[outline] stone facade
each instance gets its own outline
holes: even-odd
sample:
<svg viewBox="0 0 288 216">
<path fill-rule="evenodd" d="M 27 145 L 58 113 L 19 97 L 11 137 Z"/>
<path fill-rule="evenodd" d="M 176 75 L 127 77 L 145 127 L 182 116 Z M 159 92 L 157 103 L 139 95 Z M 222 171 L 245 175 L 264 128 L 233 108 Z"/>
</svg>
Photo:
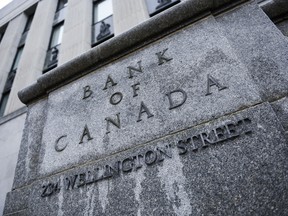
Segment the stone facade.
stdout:
<svg viewBox="0 0 288 216">
<path fill-rule="evenodd" d="M 7 28 L 0 44 L 0 52 L 5 58 L 6 64 L 0 61 L 2 91 L 17 49 L 17 45 L 27 21 L 27 13 L 34 9 L 34 16 L 19 64 L 5 112 L 0 123 L 1 143 L 1 159 L 9 164 L 1 163 L 3 193 L 8 192 L 3 215 L 10 215 L 252 215 L 287 215 L 288 211 L 286 203 L 288 175 L 287 170 L 287 108 L 288 76 L 287 72 L 288 58 L 287 21 L 288 5 L 286 1 L 227 1 L 197 0 L 176 1 L 174 6 L 150 18 L 144 0 L 113 2 L 114 33 L 115 37 L 91 49 L 92 0 L 79 1 L 69 0 L 66 7 L 63 38 L 58 58 L 58 67 L 42 75 L 46 53 L 50 38 L 57 1 L 18 1 L 12 3 L 0 11 L 0 23 Z M 11 186 L 18 149 L 19 153 L 12 190 Z M 8 147 L 7 142 L 12 142 L 14 146 Z M 28 106 L 27 117 L 26 110 L 23 104 Z M 15 96 L 18 91 L 20 100 Z"/>
</svg>

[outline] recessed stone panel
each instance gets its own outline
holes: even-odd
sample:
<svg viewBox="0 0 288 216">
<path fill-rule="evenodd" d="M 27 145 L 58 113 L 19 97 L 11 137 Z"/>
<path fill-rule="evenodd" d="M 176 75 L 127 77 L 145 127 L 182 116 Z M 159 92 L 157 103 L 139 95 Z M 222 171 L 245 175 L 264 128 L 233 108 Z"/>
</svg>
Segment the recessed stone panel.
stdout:
<svg viewBox="0 0 288 216">
<path fill-rule="evenodd" d="M 44 175 L 53 172 L 118 152 L 187 128 L 260 102 L 257 88 L 247 74 L 247 68 L 238 59 L 228 41 L 220 31 L 217 22 L 211 16 L 148 46 L 101 68 L 73 82 L 54 91 L 49 94 L 47 118 L 43 133 L 40 173 Z"/>
<path fill-rule="evenodd" d="M 49 215 L 42 212 L 52 215 L 78 215 L 84 212 L 89 215 L 209 215 L 287 215 L 286 201 L 288 197 L 287 189 L 288 183 L 287 145 L 283 133 L 283 129 L 269 104 L 263 104 L 206 123 L 165 137 L 127 151 L 116 154 L 94 163 L 73 169 L 51 177 L 42 179 L 33 183 L 29 204 L 29 215 Z"/>
</svg>

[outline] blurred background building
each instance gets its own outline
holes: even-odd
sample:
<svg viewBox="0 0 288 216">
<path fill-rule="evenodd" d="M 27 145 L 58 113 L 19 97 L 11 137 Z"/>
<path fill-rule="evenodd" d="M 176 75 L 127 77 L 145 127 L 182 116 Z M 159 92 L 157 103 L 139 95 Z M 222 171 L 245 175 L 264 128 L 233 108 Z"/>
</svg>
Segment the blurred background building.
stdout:
<svg viewBox="0 0 288 216">
<path fill-rule="evenodd" d="M 0 10 L 0 212 L 2 212 L 7 192 L 11 190 L 20 143 L 26 115 L 26 109 L 17 96 L 17 92 L 36 81 L 38 77 L 69 61 L 92 48 L 126 31 L 144 21 L 181 2 L 180 0 L 104 0 L 100 1 L 86 0 L 14 0 Z M 285 5 L 287 0 L 257 0 L 258 4 L 283 34 L 288 36 L 288 9 Z M 181 0 L 185 2 L 194 0 Z"/>
</svg>

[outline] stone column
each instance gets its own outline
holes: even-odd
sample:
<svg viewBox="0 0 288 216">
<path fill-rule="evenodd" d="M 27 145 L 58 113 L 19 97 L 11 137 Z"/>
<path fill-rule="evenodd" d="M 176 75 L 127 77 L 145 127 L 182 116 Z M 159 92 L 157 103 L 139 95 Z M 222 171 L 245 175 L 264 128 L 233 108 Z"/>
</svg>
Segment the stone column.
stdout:
<svg viewBox="0 0 288 216">
<path fill-rule="evenodd" d="M 69 0 L 68 2 L 64 25 L 64 31 L 60 50 L 59 57 L 58 66 L 70 60 L 91 48 L 91 36 L 92 14 L 92 0 Z"/>
<path fill-rule="evenodd" d="M 39 2 L 35 12 L 31 27 L 28 33 L 21 59 L 20 59 L 16 75 L 9 99 L 7 105 L 5 114 L 12 112 L 24 106 L 18 98 L 17 93 L 21 90 L 34 82 L 38 77 L 42 75 L 43 67 L 46 55 L 48 45 L 52 29 L 52 25 L 57 5 L 57 0 L 43 0 Z M 24 29 L 25 24 L 24 22 L 23 27 Z"/>
<path fill-rule="evenodd" d="M 113 0 L 113 16 L 115 31 L 115 35 L 121 34 L 121 33 L 125 31 L 148 19 L 149 15 L 147 9 L 145 0 Z"/>
<path fill-rule="evenodd" d="M 20 14 L 20 15 L 10 21 L 7 27 L 3 38 L 0 44 L 0 54 L 1 58 L 0 65 L 0 98 L 1 98 L 4 87 L 10 70 L 17 51 L 18 44 L 25 26 L 25 24 L 27 20 L 26 16 L 24 14 Z"/>
</svg>

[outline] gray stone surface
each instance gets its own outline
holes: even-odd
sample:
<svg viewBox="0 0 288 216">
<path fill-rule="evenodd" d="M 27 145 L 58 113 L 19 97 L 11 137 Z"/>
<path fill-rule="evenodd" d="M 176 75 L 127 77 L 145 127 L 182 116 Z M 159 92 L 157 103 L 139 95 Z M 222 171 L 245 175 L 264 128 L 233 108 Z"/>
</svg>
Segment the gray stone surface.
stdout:
<svg viewBox="0 0 288 216">
<path fill-rule="evenodd" d="M 142 47 L 172 32 L 200 19 L 209 14 L 209 11 L 214 11 L 224 7 L 228 9 L 248 0 L 220 0 L 216 2 L 211 0 L 190 0 L 174 6 L 172 10 L 168 10 L 140 24 L 134 28 L 109 40 L 109 43 L 105 42 L 74 59 L 42 76 L 32 85 L 19 92 L 19 97 L 22 102 L 26 104 L 43 96 L 56 87 L 63 84 L 76 79 L 90 72 L 92 68 L 97 68 L 113 60 Z"/>
<path fill-rule="evenodd" d="M 22 115 L 9 120 L 5 118 L 6 122 L 0 125 L 0 135 L 1 133 L 0 140 L 0 216 L 3 211 L 4 206 L 5 202 L 6 193 L 11 191 L 12 187 L 17 160 L 20 147 L 20 143 L 24 126 L 25 118 L 26 115 L 22 113 Z"/>
<path fill-rule="evenodd" d="M 28 211 L 26 210 L 22 210 L 24 211 L 13 212 L 15 213 L 3 215 L 4 216 L 29 216 Z"/>
<path fill-rule="evenodd" d="M 271 104 L 275 112 L 283 126 L 286 132 L 287 130 L 288 132 L 288 98 L 286 97 L 283 98 L 272 103 Z"/>
<path fill-rule="evenodd" d="M 234 49 L 237 55 L 248 68 L 251 76 L 255 82 L 255 83 L 259 85 L 261 96 L 264 100 L 270 100 L 285 96 L 288 92 L 288 75 L 287 71 L 288 57 L 288 41 L 286 38 L 272 22 L 256 4 L 253 3 L 233 10 L 217 17 L 217 21 L 222 25 L 225 35 Z"/>
<path fill-rule="evenodd" d="M 28 208 L 28 204 L 30 189 L 30 188 L 25 187 L 27 188 L 23 188 L 12 191 L 8 193 L 7 193 L 4 211 L 3 212 L 4 215 L 22 211 Z M 20 213 L 19 215 L 21 215 Z"/>
<path fill-rule="evenodd" d="M 28 108 L 29 108 L 27 114 L 25 125 L 22 138 L 21 143 L 15 175 L 13 186 L 13 188 L 18 188 L 28 184 L 35 179 L 38 173 L 38 167 L 40 162 L 39 159 L 39 152 L 40 152 L 43 127 L 46 119 L 46 114 L 45 112 L 47 104 L 45 99 L 42 100 L 35 104 L 31 104 Z"/>
<path fill-rule="evenodd" d="M 283 128 L 269 104 L 262 104 L 212 121 L 154 141 L 130 150 L 110 156 L 100 161 L 34 182 L 29 199 L 29 215 L 77 215 L 81 214 L 98 215 L 196 215 L 287 215 L 288 182 L 287 143 L 283 135 Z M 199 139 L 194 139 L 186 144 L 182 144 L 182 148 L 176 147 L 180 140 L 185 141 L 190 138 L 206 132 L 209 136 L 210 141 L 217 140 L 213 135 L 213 129 L 217 130 L 220 138 L 219 142 L 204 145 Z M 117 161 L 120 161 L 120 172 L 103 172 L 105 165 L 116 168 Z M 76 175 L 74 188 L 66 188 L 67 178 L 72 180 Z M 219 131 L 225 125 L 229 127 L 231 134 L 226 130 L 222 136 Z M 58 187 L 53 187 L 44 191 L 46 185 L 58 183 Z M 183 154 L 183 145 L 187 148 L 187 152 Z M 146 155 L 138 160 L 136 155 Z M 161 155 L 159 148 L 167 153 Z M 157 152 L 157 156 L 153 158 L 153 153 Z M 43 193 L 50 196 L 41 197 Z M 132 163 L 128 160 L 134 158 Z"/>
<path fill-rule="evenodd" d="M 174 132 L 252 105 L 261 101 L 256 87 L 248 75 L 247 69 L 238 59 L 229 43 L 221 32 L 215 19 L 211 16 L 196 25 L 192 25 L 178 32 L 128 56 L 118 60 L 78 80 L 60 88 L 50 93 L 48 100 L 47 120 L 45 124 L 42 141 L 40 173 L 45 175 L 91 160 L 98 159 L 106 155 L 126 149 Z M 174 109 L 169 109 L 168 93 L 181 88 L 187 93 L 187 100 L 183 105 Z M 110 104 L 109 98 L 118 91 L 124 95 L 122 101 L 116 105 Z M 172 103 L 178 104 L 182 101 L 183 96 L 180 92 L 171 94 Z M 110 122 L 108 131 L 105 118 L 110 118 L 117 122 L 118 112 L 121 125 L 119 129 Z M 132 71 L 134 77 L 129 79 L 129 66 L 139 68 L 138 61 L 141 61 L 142 72 Z M 152 114 L 143 113 L 139 122 L 139 114 L 141 102 L 145 104 Z M 88 84 L 93 92 L 91 97 L 84 99 L 84 89 Z M 209 79 L 216 79 L 219 86 L 213 85 L 207 91 L 207 84 Z M 159 65 L 159 60 L 156 53 L 162 52 L 166 50 L 164 56 L 166 60 L 161 59 L 163 64 Z M 107 85 L 108 89 L 103 90 L 109 75 L 117 85 L 111 86 L 110 81 Z M 67 146 L 62 152 L 55 151 L 55 144 L 59 138 L 60 148 Z M 132 85 L 139 83 L 137 92 L 138 96 L 134 97 Z M 86 124 L 91 137 L 86 136 L 81 139 Z M 118 100 L 117 95 L 114 100 Z"/>
<path fill-rule="evenodd" d="M 47 215 L 168 215 L 288 215 L 287 201 L 288 171 L 287 154 L 286 117 L 287 73 L 287 40 L 254 1 L 228 11 L 224 4 L 229 8 L 234 1 L 190 1 L 182 1 L 182 3 L 129 31 L 102 44 L 72 61 L 40 77 L 35 84 L 20 92 L 21 101 L 29 104 L 29 108 L 14 183 L 14 191 L 8 194 L 5 214 L 37 216 Z M 17 192 L 24 186 L 28 194 L 17 199 Z M 267 101 L 274 101 L 272 107 Z M 13 198 L 18 202 L 14 207 Z"/>
</svg>

